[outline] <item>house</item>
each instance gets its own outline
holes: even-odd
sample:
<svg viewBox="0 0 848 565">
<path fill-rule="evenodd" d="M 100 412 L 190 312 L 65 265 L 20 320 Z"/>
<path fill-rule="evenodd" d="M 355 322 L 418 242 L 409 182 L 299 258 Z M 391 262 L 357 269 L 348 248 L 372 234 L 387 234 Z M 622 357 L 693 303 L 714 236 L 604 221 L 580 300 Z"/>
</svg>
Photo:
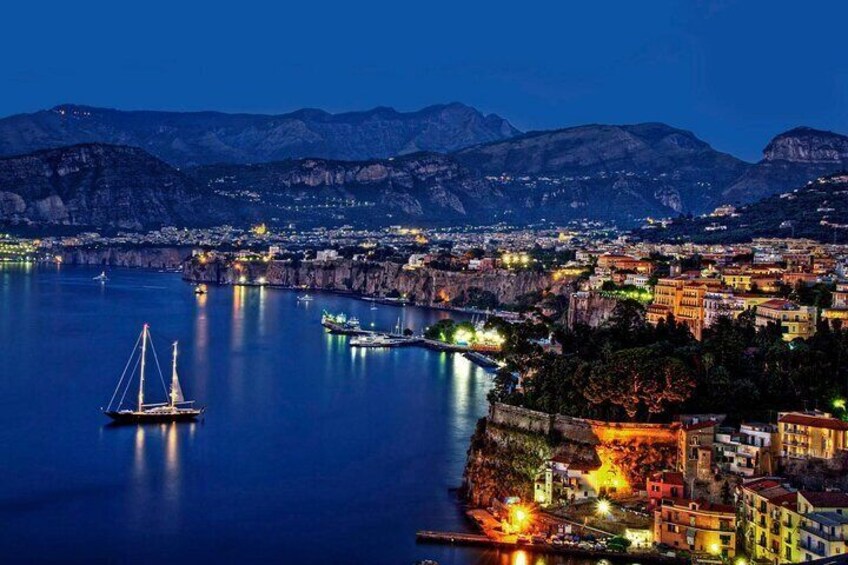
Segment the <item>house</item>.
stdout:
<svg viewBox="0 0 848 565">
<path fill-rule="evenodd" d="M 663 499 L 661 505 L 654 510 L 654 541 L 685 551 L 729 558 L 734 557 L 736 549 L 736 510 L 732 505 L 714 504 L 700 500 L 678 499 Z"/>
<path fill-rule="evenodd" d="M 754 423 L 742 423 L 739 430 L 722 428 L 716 431 L 714 442 L 714 460 L 718 468 L 722 471 L 749 477 L 756 475 L 771 474 L 775 467 L 774 463 L 778 452 L 777 446 L 778 440 L 777 426 L 772 424 Z"/>
<path fill-rule="evenodd" d="M 832 417 L 829 413 L 819 412 L 791 412 L 778 414 L 779 447 L 781 456 L 789 458 L 798 458 L 831 459 L 848 449 L 848 422 Z"/>
<path fill-rule="evenodd" d="M 684 498 L 685 492 L 684 478 L 682 473 L 674 471 L 661 471 L 653 474 L 646 480 L 646 488 L 649 500 L 648 505 L 651 508 L 660 506 L 663 499 L 677 499 Z"/>
<path fill-rule="evenodd" d="M 779 324 L 784 341 L 791 341 L 799 337 L 805 339 L 811 337 L 816 331 L 817 312 L 815 307 L 798 305 L 790 301 L 782 299 L 772 299 L 758 305 L 756 309 L 755 324 L 759 329 L 773 323 Z"/>
<path fill-rule="evenodd" d="M 590 479 L 590 473 L 602 467 L 599 460 L 581 460 L 571 454 L 559 454 L 552 458 L 543 465 L 534 482 L 534 501 L 543 506 L 558 505 L 597 497 L 597 493 Z"/>
<path fill-rule="evenodd" d="M 683 474 L 684 480 L 709 480 L 712 474 L 712 458 L 715 430 L 720 422 L 718 418 L 710 418 L 690 417 L 683 419 L 681 428 L 678 434 L 678 470 Z"/>
</svg>

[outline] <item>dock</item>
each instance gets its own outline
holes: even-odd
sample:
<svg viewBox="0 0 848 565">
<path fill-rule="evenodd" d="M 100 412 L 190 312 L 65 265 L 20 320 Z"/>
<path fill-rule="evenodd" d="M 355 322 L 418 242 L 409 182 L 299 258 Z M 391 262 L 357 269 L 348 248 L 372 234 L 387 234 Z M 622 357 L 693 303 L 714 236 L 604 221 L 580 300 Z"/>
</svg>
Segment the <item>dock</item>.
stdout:
<svg viewBox="0 0 848 565">
<path fill-rule="evenodd" d="M 636 560 L 640 563 L 654 563 L 660 565 L 691 565 L 691 560 L 678 557 L 672 557 L 650 552 L 623 552 L 590 550 L 568 546 L 558 546 L 545 543 L 523 542 L 510 539 L 494 539 L 482 534 L 423 530 L 416 533 L 416 539 L 418 543 L 426 543 L 486 547 L 499 549 L 518 550 L 525 550 L 538 553 L 543 553 L 565 555 L 588 558 L 593 560 L 604 559 L 615 562 L 626 563 L 632 563 Z"/>
</svg>

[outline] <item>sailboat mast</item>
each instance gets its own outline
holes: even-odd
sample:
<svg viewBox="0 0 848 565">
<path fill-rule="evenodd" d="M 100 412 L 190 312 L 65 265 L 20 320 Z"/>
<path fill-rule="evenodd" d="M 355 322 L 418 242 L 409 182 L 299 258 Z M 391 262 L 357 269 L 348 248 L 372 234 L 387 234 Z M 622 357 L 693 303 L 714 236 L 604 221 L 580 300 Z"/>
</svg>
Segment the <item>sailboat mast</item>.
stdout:
<svg viewBox="0 0 848 565">
<path fill-rule="evenodd" d="M 144 398 L 144 383 L 146 359 L 146 352 L 148 332 L 148 325 L 144 323 L 142 333 L 142 345 L 141 356 L 140 373 L 138 397 L 138 411 L 142 410 Z"/>
<path fill-rule="evenodd" d="M 177 349 L 178 343 L 176 340 L 173 344 L 172 367 L 172 376 L 170 396 L 170 401 L 171 407 L 174 407 L 176 402 L 178 381 L 177 372 Z"/>
</svg>

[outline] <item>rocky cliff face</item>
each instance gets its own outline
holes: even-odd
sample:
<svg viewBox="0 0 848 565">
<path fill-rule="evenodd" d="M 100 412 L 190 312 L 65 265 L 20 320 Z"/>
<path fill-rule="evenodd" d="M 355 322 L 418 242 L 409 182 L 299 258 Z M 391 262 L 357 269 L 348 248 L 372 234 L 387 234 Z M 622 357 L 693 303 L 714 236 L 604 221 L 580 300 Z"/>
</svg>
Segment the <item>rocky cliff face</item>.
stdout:
<svg viewBox="0 0 848 565">
<path fill-rule="evenodd" d="M 783 133 L 775 137 L 766 147 L 763 152 L 763 161 L 785 161 L 799 163 L 831 163 L 845 165 L 848 161 L 848 137 L 833 132 L 818 130 L 806 127 L 799 127 Z"/>
<path fill-rule="evenodd" d="M 613 423 L 546 414 L 503 404 L 492 404 L 487 417 L 480 421 L 471 440 L 464 476 L 467 496 L 474 505 L 489 505 L 493 497 L 520 496 L 526 500 L 533 500 L 533 481 L 544 463 L 554 456 L 564 457 L 574 463 L 591 463 L 597 470 L 588 472 L 588 481 L 596 492 L 615 484 L 615 492 L 609 496 L 625 496 L 644 486 L 647 476 L 656 471 L 675 467 L 677 455 L 677 425 Z"/>
<path fill-rule="evenodd" d="M 575 292 L 570 297 L 566 324 L 568 328 L 572 329 L 578 324 L 583 324 L 593 327 L 598 327 L 611 317 L 618 302 L 615 298 L 606 297 L 596 292 Z"/>
<path fill-rule="evenodd" d="M 475 109 L 459 104 L 431 106 L 416 112 L 402 113 L 389 108 L 376 108 L 370 111 L 332 114 L 318 110 L 304 110 L 282 115 L 227 114 L 214 112 L 191 112 L 124 111 L 67 104 L 30 114 L 23 114 L 0 119 L 0 155 L 14 155 L 57 146 L 85 143 L 106 143 L 138 146 L 175 166 L 218 163 L 253 163 L 305 157 L 351 160 L 388 157 L 420 151 L 448 152 L 472 145 L 508 138 L 518 133 L 507 121 L 495 115 L 484 115 Z"/>
<path fill-rule="evenodd" d="M 218 165 L 191 169 L 187 173 L 208 190 L 238 203 L 246 191 L 257 196 L 257 205 L 267 217 L 321 217 L 388 223 L 401 218 L 436 222 L 489 219 L 494 211 L 504 204 L 504 195 L 485 180 L 473 174 L 451 158 L 442 155 L 421 153 L 388 160 L 352 162 L 317 159 L 292 160 L 254 165 Z"/>
<path fill-rule="evenodd" d="M 293 288 L 306 288 L 346 292 L 378 297 L 384 297 L 396 291 L 417 303 L 427 305 L 445 302 L 468 293 L 471 288 L 492 292 L 502 304 L 514 303 L 520 296 L 534 292 L 546 291 L 561 293 L 571 289 L 566 282 L 554 281 L 550 275 L 530 272 L 476 271 L 451 272 L 425 268 L 409 271 L 394 263 L 370 263 L 341 260 L 329 262 L 305 262 L 298 264 L 285 261 L 274 261 L 267 263 L 232 263 L 221 259 L 202 264 L 196 260 L 186 262 L 183 277 L 190 281 L 220 284 L 236 284 L 243 275 L 246 282 L 255 282 L 262 276 L 270 284 Z"/>
<path fill-rule="evenodd" d="M 185 248 L 161 247 L 163 248 L 135 248 L 125 249 L 115 248 L 93 249 L 73 249 L 65 251 L 61 254 L 62 262 L 69 265 L 89 265 L 162 269 L 179 269 L 191 254 L 191 249 Z"/>
<path fill-rule="evenodd" d="M 745 172 L 742 176 L 724 190 L 724 197 L 728 202 L 739 203 L 748 203 L 801 186 L 814 179 L 848 169 L 848 137 L 831 132 L 802 127 L 778 135 L 767 145 L 763 152 L 763 159 Z"/>
<path fill-rule="evenodd" d="M 136 148 L 93 144 L 67 147 L 0 159 L 0 221 L 28 221 L 40 223 L 139 229 L 170 224 L 195 224 L 213 219 L 208 212 L 214 200 L 205 200 L 193 181 L 165 163 Z"/>
</svg>

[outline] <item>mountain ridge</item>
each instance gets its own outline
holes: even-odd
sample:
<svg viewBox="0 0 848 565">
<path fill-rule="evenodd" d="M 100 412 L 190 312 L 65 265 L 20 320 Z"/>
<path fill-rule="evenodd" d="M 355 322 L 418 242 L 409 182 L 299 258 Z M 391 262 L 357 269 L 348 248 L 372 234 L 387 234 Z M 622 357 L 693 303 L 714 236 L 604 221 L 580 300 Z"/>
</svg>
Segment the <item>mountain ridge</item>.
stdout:
<svg viewBox="0 0 848 565">
<path fill-rule="evenodd" d="M 179 167 L 223 162 L 247 163 L 309 157 L 348 160 L 383 158 L 425 150 L 447 152 L 478 143 L 505 138 L 519 133 L 508 121 L 494 114 L 485 115 L 474 108 L 458 103 L 429 106 L 409 113 L 383 107 L 362 111 L 331 114 L 322 110 L 304 109 L 284 114 L 225 113 L 212 111 L 176 112 L 149 110 L 122 110 L 72 104 L 65 104 L 27 114 L 19 114 L 0 119 L 0 156 L 25 154 L 36 150 L 81 143 L 121 144 L 138 146 L 159 158 Z"/>
</svg>

